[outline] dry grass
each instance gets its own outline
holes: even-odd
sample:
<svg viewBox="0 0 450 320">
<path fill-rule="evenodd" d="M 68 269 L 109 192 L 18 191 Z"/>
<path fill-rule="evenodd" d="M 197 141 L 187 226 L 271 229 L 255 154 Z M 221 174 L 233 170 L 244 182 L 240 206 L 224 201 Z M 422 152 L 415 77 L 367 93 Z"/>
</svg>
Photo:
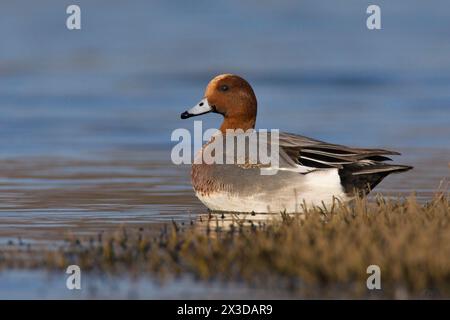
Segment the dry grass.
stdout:
<svg viewBox="0 0 450 320">
<path fill-rule="evenodd" d="M 210 217 L 213 227 L 205 227 L 205 219 L 184 226 L 175 224 L 168 226 L 158 236 L 143 229 L 135 230 L 120 230 L 117 234 L 100 236 L 95 239 L 70 239 L 69 244 L 57 250 L 35 252 L 31 249 L 11 249 L 0 254 L 0 266 L 64 268 L 70 264 L 77 264 L 84 270 L 115 273 L 128 272 L 139 274 L 151 274 L 160 279 L 176 276 L 191 275 L 200 280 L 243 281 L 253 286 L 291 290 L 307 297 L 365 297 L 369 295 L 366 285 L 366 267 L 376 263 L 381 269 L 382 291 L 378 297 L 450 297 L 450 203 L 448 195 L 438 193 L 433 200 L 422 206 L 412 196 L 405 200 L 389 200 L 379 197 L 370 202 L 364 199 L 357 199 L 352 205 L 338 204 L 330 211 L 316 209 L 297 215 L 280 214 L 280 219 L 256 223 L 247 228 L 239 219 L 234 221 L 225 228 L 220 215 Z"/>
</svg>

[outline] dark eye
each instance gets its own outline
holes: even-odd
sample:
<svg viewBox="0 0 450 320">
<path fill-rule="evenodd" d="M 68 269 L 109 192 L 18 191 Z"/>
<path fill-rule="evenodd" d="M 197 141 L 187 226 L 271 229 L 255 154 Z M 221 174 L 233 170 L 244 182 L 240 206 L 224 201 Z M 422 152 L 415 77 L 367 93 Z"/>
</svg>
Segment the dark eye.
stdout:
<svg viewBox="0 0 450 320">
<path fill-rule="evenodd" d="M 226 85 L 222 85 L 221 87 L 220 85 L 220 91 L 226 91 L 230 88 Z"/>
</svg>

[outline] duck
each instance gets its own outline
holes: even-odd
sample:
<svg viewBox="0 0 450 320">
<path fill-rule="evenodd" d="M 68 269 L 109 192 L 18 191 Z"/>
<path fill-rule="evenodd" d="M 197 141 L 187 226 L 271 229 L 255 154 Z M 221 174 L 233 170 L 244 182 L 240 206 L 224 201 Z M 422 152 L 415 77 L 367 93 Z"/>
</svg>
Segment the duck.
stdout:
<svg viewBox="0 0 450 320">
<path fill-rule="evenodd" d="M 300 213 L 314 207 L 331 208 L 337 201 L 348 202 L 358 196 L 366 195 L 388 175 L 412 170 L 413 166 L 393 164 L 386 161 L 392 160 L 389 156 L 401 154 L 394 151 L 372 148 L 359 148 L 330 143 L 300 135 L 279 131 L 277 145 L 280 160 L 275 174 L 262 174 L 258 164 L 249 166 L 233 164 L 205 163 L 201 161 L 193 161 L 191 173 L 192 185 L 196 196 L 211 212 L 264 213 Z M 198 104 L 181 114 L 182 119 L 194 117 L 209 113 L 221 114 L 223 121 L 218 132 L 225 136 L 234 130 L 255 130 L 257 111 L 257 98 L 250 84 L 242 77 L 232 74 L 222 74 L 213 78 L 207 85 L 204 96 Z M 209 140 L 195 155 L 196 159 L 201 158 L 213 140 Z"/>
</svg>

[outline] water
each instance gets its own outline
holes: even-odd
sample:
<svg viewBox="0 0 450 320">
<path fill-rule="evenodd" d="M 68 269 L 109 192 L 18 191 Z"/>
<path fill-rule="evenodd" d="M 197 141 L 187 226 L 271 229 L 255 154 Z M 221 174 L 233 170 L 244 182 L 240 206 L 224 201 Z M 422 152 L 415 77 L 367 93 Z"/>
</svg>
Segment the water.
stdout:
<svg viewBox="0 0 450 320">
<path fill-rule="evenodd" d="M 81 290 L 68 290 L 65 285 L 67 275 L 62 272 L 53 274 L 37 271 L 21 271 L 0 272 L 0 288 L 10 288 L 6 291 L 0 291 L 0 299 L 4 300 L 23 299 L 185 299 L 265 299 L 269 297 L 266 291 L 246 287 L 241 284 L 232 283 L 227 286 L 223 286 L 216 283 L 200 283 L 187 277 L 176 281 L 167 281 L 164 285 L 146 277 L 136 278 L 129 276 L 107 276 L 87 274 L 81 279 Z M 278 298 L 293 298 L 293 295 L 282 292 L 277 292 Z"/>
<path fill-rule="evenodd" d="M 131 3 L 103 1 L 76 1 L 82 7 L 82 31 L 68 31 L 65 27 L 65 2 L 45 0 L 36 3 L 20 0 L 0 5 L 0 242 L 56 243 L 69 234 L 86 235 L 115 230 L 120 226 L 158 226 L 170 220 L 187 221 L 206 211 L 191 190 L 188 166 L 177 167 L 170 163 L 171 133 L 174 128 L 193 128 L 192 121 L 179 119 L 179 114 L 201 100 L 206 83 L 216 74 L 228 72 L 242 75 L 253 85 L 259 102 L 257 127 L 275 128 L 337 143 L 357 146 L 390 148 L 404 153 L 395 161 L 415 166 L 415 170 L 388 178 L 375 190 L 392 195 L 417 192 L 420 199 L 426 202 L 445 177 L 449 178 L 450 146 L 450 26 L 448 1 L 435 0 L 432 6 L 422 1 L 377 1 L 382 10 L 382 31 L 368 31 L 365 26 L 367 1 L 352 0 L 337 8 L 334 1 L 272 1 L 182 2 L 135 1 Z M 204 128 L 218 127 L 221 120 L 217 115 L 204 115 Z"/>
</svg>

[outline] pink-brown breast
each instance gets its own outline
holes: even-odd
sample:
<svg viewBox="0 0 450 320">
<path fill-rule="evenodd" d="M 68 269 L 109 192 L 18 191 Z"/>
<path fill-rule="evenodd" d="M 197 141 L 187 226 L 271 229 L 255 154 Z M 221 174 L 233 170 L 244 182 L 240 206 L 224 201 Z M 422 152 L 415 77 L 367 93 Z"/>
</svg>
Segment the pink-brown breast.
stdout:
<svg viewBox="0 0 450 320">
<path fill-rule="evenodd" d="M 207 164 L 193 164 L 192 167 L 191 174 L 192 184 L 195 191 L 203 196 L 206 196 L 212 193 L 221 191 L 226 189 L 225 185 L 219 182 L 217 178 L 214 175 L 214 164 L 211 165 Z"/>
</svg>

